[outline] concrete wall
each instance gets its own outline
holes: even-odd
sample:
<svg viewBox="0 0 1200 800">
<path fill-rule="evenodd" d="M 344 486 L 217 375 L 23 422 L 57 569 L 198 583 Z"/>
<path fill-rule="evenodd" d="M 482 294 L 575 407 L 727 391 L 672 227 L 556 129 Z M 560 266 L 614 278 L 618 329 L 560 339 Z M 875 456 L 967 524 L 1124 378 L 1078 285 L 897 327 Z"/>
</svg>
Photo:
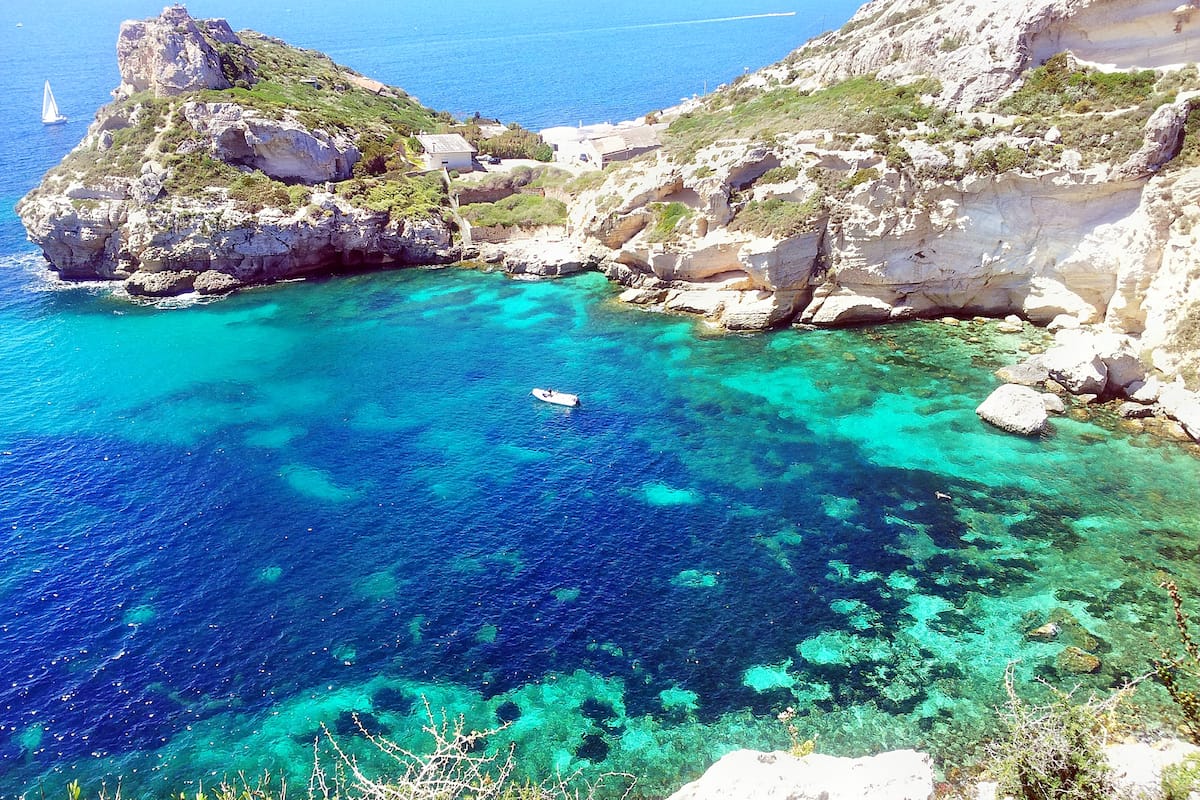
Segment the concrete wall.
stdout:
<svg viewBox="0 0 1200 800">
<path fill-rule="evenodd" d="M 426 165 L 431 169 L 444 168 L 448 170 L 472 171 L 472 153 L 468 152 L 462 153 L 425 154 Z"/>
</svg>

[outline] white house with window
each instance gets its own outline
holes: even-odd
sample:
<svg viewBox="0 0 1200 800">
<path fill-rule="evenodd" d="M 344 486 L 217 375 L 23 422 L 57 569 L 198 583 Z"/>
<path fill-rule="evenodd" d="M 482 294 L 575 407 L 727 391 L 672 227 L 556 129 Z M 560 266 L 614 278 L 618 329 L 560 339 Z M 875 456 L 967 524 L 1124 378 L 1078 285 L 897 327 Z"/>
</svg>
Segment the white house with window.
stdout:
<svg viewBox="0 0 1200 800">
<path fill-rule="evenodd" d="M 471 171 L 473 158 L 476 151 L 461 134 L 421 134 L 416 137 L 423 149 L 427 168 L 433 170 L 444 168 L 448 170 Z"/>
</svg>

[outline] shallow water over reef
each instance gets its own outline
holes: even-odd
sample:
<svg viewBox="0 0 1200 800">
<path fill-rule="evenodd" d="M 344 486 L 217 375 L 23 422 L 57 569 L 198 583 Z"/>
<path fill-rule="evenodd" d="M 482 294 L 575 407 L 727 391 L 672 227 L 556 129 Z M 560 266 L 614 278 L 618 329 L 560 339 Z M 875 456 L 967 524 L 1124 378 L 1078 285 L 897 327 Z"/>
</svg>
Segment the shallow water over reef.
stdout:
<svg viewBox="0 0 1200 800">
<path fill-rule="evenodd" d="M 0 655 L 12 679 L 0 686 L 0 787 L 5 795 L 79 775 L 87 785 L 120 773 L 127 795 L 272 766 L 304 782 L 322 722 L 353 747 L 361 743 L 352 715 L 403 744 L 419 743 L 423 700 L 481 728 L 511 722 L 489 745 L 512 743 L 530 773 L 623 771 L 640 776 L 638 791 L 653 797 L 696 775 L 728 748 L 786 745 L 776 713 L 790 705 L 823 752 L 857 753 L 904 745 L 929 749 L 952 764 L 992 727 L 1006 664 L 1017 659 L 1017 677 L 1104 688 L 1147 670 L 1147 631 L 1170 629 L 1155 575 L 1170 573 L 1197 594 L 1198 462 L 1186 449 L 1061 418 L 1052 437 L 1031 442 L 983 426 L 972 412 L 1022 340 L 986 325 L 922 323 L 878 329 L 716 336 L 694 321 L 621 308 L 600 276 L 537 284 L 464 270 L 392 272 L 252 290 L 221 302 L 167 310 L 130 305 L 96 290 L 53 291 L 29 267 L 0 271 L 0 488 L 2 515 Z M 1057 665 L 1067 645 L 1098 655 L 1100 672 L 1078 677 Z M 582 409 L 553 408 L 528 395 L 535 384 L 580 393 Z M 1033 642 L 1025 633 L 1052 618 L 1062 623 L 1057 641 Z"/>
</svg>

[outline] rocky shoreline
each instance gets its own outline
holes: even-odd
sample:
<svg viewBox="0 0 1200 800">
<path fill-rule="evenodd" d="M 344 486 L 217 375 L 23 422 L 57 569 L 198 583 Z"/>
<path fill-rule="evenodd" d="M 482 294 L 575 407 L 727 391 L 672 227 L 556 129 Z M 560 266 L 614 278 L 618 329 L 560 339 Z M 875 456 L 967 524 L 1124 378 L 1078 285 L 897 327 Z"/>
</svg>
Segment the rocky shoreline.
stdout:
<svg viewBox="0 0 1200 800">
<path fill-rule="evenodd" d="M 1183 159 L 1200 84 L 1186 65 L 1167 63 L 1183 41 L 1200 42 L 1200 26 L 1149 0 L 1043 0 L 1000 8 L 997 2 L 880 0 L 867 6 L 841 31 L 810 43 L 780 64 L 656 117 L 667 146 L 541 193 L 566 205 L 566 224 L 529 228 L 476 244 L 454 198 L 462 187 L 446 173 L 360 176 L 373 145 L 409 128 L 374 130 L 369 119 L 350 122 L 263 103 L 254 82 L 289 63 L 297 94 L 335 110 L 345 99 L 384 104 L 378 114 L 420 114 L 406 95 L 311 54 L 299 65 L 284 43 L 232 29 L 222 20 L 194 21 L 180 5 L 166 9 L 160 18 L 122 25 L 117 50 L 123 83 L 76 150 L 17 206 L 29 235 L 63 279 L 120 280 L 131 295 L 158 297 L 194 292 L 215 297 L 245 286 L 351 269 L 483 261 L 516 277 L 557 277 L 595 269 L 625 288 L 621 300 L 652 310 L 699 315 L 729 331 L 760 331 L 788 325 L 838 326 L 978 315 L 1120 336 L 1121 363 L 1141 361 L 1153 388 L 1129 391 L 1129 383 L 1066 384 L 1076 395 L 1116 396 L 1162 410 L 1196 438 L 1195 397 L 1175 380 L 1199 380 L 1200 270 L 1193 228 L 1200 217 L 1200 168 Z M 981 113 L 1002 108 L 1039 60 L 1072 44 L 1078 52 L 1056 64 L 1077 82 L 1095 73 L 1087 32 L 1118 19 L 1122 25 L 1159 30 L 1134 62 L 1109 64 L 1107 70 L 1157 69 L 1138 109 L 1032 116 Z M 877 52 L 861 63 L 844 54 L 849 44 L 876 44 L 885 35 L 894 40 L 893 57 L 881 71 Z M 933 39 L 975 18 L 975 31 L 952 51 Z M 1111 126 L 1098 146 L 1071 133 L 1074 124 Z M 1000 74 L 988 53 L 1002 45 L 1022 54 Z M 723 120 L 735 111 L 749 119 L 742 131 Z M 828 127 L 794 130 L 810 117 Z M 528 191 L 512 185 L 491 200 Z M 1159 400 L 1153 385 L 1175 387 Z M 221 180 L 195 174 L 200 163 Z M 841 92 L 836 107 L 822 97 Z M 1022 393 L 1006 389 L 1010 406 Z"/>
</svg>

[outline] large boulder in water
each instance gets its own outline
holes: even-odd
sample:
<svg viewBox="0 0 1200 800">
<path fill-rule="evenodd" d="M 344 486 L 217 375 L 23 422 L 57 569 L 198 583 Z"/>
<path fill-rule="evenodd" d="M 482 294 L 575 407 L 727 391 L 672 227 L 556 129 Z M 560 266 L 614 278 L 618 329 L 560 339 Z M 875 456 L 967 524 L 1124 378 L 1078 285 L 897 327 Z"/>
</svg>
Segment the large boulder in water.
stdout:
<svg viewBox="0 0 1200 800">
<path fill-rule="evenodd" d="M 1008 432 L 1031 436 L 1040 434 L 1047 428 L 1048 412 L 1041 394 L 1034 389 L 1016 384 L 1006 384 L 997 389 L 976 409 L 976 413 L 985 421 Z"/>
<path fill-rule="evenodd" d="M 1100 355 L 1083 341 L 1077 341 L 1067 344 L 1059 345 L 1048 350 L 1043 357 L 1043 362 L 1048 369 L 1050 377 L 1065 387 L 1073 394 L 1088 394 L 1101 395 L 1105 390 L 1108 380 L 1108 369 Z"/>
<path fill-rule="evenodd" d="M 934 786 L 931 762 L 928 755 L 910 750 L 887 752 L 871 757 L 852 759 L 815 754 L 800 758 L 781 752 L 765 753 L 747 750 L 739 750 L 724 756 L 697 780 L 686 785 L 671 796 L 669 800 L 840 800 L 928 800 L 933 796 Z"/>
</svg>

